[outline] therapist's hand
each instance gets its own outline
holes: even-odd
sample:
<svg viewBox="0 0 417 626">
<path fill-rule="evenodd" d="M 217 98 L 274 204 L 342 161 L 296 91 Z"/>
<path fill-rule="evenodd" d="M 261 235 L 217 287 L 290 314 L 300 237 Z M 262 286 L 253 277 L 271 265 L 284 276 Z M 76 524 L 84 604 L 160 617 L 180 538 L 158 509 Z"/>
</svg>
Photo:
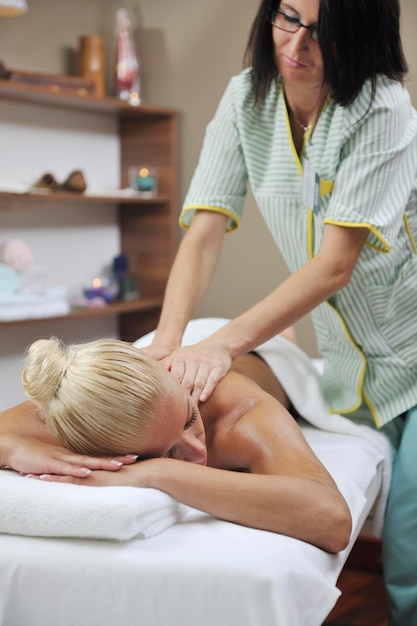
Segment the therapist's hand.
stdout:
<svg viewBox="0 0 417 626">
<path fill-rule="evenodd" d="M 194 345 L 180 348 L 173 353 L 169 359 L 168 368 L 171 372 L 197 403 L 206 401 L 210 396 L 214 390 L 217 384 L 229 371 L 232 363 L 232 359 L 230 354 L 225 347 L 220 344 L 212 344 L 207 341 L 202 341 Z"/>
<path fill-rule="evenodd" d="M 38 475 L 46 473 L 84 478 L 90 474 L 92 470 L 107 470 L 113 472 L 118 470 L 124 465 L 136 463 L 137 456 L 131 455 L 109 458 L 98 458 L 74 453 L 63 447 L 33 438 L 15 434 L 4 434 L 1 438 L 1 465 L 8 467 L 23 474 L 34 474 Z"/>
</svg>

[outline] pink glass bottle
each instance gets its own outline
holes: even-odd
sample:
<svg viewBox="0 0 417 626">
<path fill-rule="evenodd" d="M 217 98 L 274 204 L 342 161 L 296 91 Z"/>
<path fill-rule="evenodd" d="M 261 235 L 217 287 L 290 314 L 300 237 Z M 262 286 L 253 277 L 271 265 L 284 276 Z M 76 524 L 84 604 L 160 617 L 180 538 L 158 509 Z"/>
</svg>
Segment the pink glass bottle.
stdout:
<svg viewBox="0 0 417 626">
<path fill-rule="evenodd" d="M 118 9 L 116 15 L 116 55 L 115 78 L 115 96 L 134 105 L 140 104 L 141 100 L 140 69 L 140 65 L 139 60 L 136 54 L 130 18 L 126 9 Z"/>
</svg>

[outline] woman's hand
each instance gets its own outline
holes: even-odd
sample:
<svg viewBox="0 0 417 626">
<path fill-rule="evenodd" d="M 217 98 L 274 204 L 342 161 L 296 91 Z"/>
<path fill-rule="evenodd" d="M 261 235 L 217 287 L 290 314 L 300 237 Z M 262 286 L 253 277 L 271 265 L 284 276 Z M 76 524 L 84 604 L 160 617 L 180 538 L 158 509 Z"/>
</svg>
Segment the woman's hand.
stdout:
<svg viewBox="0 0 417 626">
<path fill-rule="evenodd" d="M 175 377 L 193 398 L 195 402 L 206 401 L 214 390 L 218 382 L 226 375 L 230 368 L 232 363 L 232 359 L 230 354 L 225 347 L 219 344 L 210 345 L 209 341 L 205 340 L 191 346 L 180 348 L 173 353 L 169 359 L 168 368 Z"/>
<path fill-rule="evenodd" d="M 113 473 L 123 466 L 135 463 L 137 457 L 133 455 L 122 456 L 111 459 L 107 458 L 98 458 L 74 453 L 63 447 L 33 438 L 15 434 L 3 434 L 1 438 L 1 465 L 8 467 L 23 474 L 46 474 L 66 475 L 83 479 L 90 474 L 92 470 L 106 470 Z"/>
<path fill-rule="evenodd" d="M 153 487 L 152 478 L 155 476 L 158 469 L 163 474 L 170 471 L 172 460 L 164 458 L 156 458 L 142 461 L 129 466 L 125 465 L 116 472 L 112 471 L 107 471 L 107 468 L 92 471 L 84 477 L 75 474 L 69 475 L 60 475 L 48 473 L 44 473 L 40 475 L 35 475 L 31 474 L 31 477 L 38 478 L 43 481 L 75 484 L 91 486 L 120 486 L 143 487 Z"/>
</svg>

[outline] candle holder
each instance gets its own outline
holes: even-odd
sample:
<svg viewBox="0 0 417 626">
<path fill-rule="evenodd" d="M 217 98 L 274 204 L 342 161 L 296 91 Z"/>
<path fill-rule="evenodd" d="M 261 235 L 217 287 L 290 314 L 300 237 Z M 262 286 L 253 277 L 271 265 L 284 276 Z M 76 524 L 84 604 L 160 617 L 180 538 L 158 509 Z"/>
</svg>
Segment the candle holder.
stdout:
<svg viewBox="0 0 417 626">
<path fill-rule="evenodd" d="M 153 197 L 157 195 L 158 191 L 158 179 L 156 169 L 146 165 L 145 165 L 131 166 L 128 171 L 129 177 L 129 183 L 131 188 L 138 192 L 143 197 Z"/>
<path fill-rule="evenodd" d="M 119 291 L 117 283 L 114 278 L 105 275 L 94 277 L 91 284 L 84 288 L 83 292 L 84 296 L 87 300 L 91 300 L 101 298 L 105 303 L 109 303 L 116 299 L 119 294 Z"/>
</svg>

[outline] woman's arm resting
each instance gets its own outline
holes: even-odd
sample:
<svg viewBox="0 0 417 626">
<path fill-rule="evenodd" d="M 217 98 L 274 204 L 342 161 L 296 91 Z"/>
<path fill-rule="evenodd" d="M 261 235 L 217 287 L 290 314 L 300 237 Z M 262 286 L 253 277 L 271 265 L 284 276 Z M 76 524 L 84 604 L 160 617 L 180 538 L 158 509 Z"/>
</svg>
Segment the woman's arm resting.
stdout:
<svg viewBox="0 0 417 626">
<path fill-rule="evenodd" d="M 192 472 L 185 462 L 173 462 L 179 465 L 155 471 L 151 481 L 153 486 L 163 490 L 189 506 L 202 510 L 216 517 L 243 525 L 288 535 L 310 543 L 330 552 L 342 551 L 348 544 L 351 530 L 351 518 L 346 504 L 337 489 L 322 484 L 306 477 L 285 476 L 239 473 L 193 465 Z"/>
<path fill-rule="evenodd" d="M 82 477 L 87 476 L 92 470 L 97 469 L 115 471 L 125 464 L 131 464 L 136 461 L 136 457 L 124 456 L 112 458 L 97 458 L 76 454 L 58 444 L 52 437 L 43 422 L 38 418 L 36 406 L 28 401 L 1 413 L 0 414 L 0 468 L 5 466 L 25 474 L 29 473 L 36 474 L 50 473 Z"/>
<path fill-rule="evenodd" d="M 43 480 L 100 486 L 117 485 L 154 488 L 162 490 L 183 503 L 220 519 L 251 527 L 284 534 L 307 542 L 329 552 L 335 553 L 344 549 L 349 541 L 351 526 L 350 514 L 341 496 L 333 489 L 306 478 L 242 473 L 207 467 L 167 458 L 158 458 L 141 462 L 131 467 L 123 467 L 116 474 L 102 471 L 93 472 L 84 479 L 55 476 L 41 476 Z"/>
<path fill-rule="evenodd" d="M 0 436 L 0 466 L 9 468 L 24 474 L 33 474 L 40 475 L 45 473 L 63 475 L 68 475 L 82 478 L 89 475 L 92 470 L 100 470 L 114 471 L 118 470 L 124 465 L 131 464 L 136 461 L 136 457 L 121 456 L 113 458 L 99 458 L 76 454 L 67 449 L 56 444 L 49 443 L 34 438 L 8 433 Z"/>
</svg>

